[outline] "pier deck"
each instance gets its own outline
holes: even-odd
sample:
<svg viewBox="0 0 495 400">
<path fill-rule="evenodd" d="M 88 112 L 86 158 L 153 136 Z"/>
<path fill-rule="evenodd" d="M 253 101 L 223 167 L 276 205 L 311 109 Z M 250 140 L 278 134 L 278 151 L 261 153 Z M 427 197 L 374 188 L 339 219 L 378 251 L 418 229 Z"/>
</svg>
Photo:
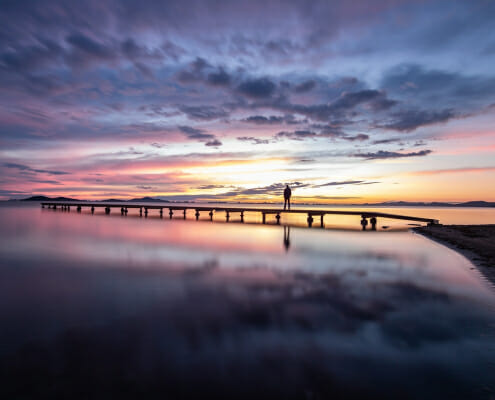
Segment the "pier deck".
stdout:
<svg viewBox="0 0 495 400">
<path fill-rule="evenodd" d="M 149 210 L 158 210 L 161 217 L 163 216 L 163 210 L 167 208 L 171 219 L 175 211 L 182 211 L 185 220 L 187 210 L 194 210 L 196 219 L 199 219 L 201 212 L 207 212 L 212 220 L 215 212 L 224 212 L 227 222 L 231 213 L 240 213 L 241 222 L 243 222 L 245 212 L 252 212 L 261 213 L 262 217 L 262 223 L 266 224 L 266 215 L 275 215 L 277 224 L 280 223 L 281 214 L 306 214 L 307 218 L 308 226 L 311 227 L 314 221 L 314 216 L 319 216 L 321 228 L 324 226 L 324 215 L 354 215 L 362 217 L 360 223 L 364 231 L 368 225 L 369 218 L 372 230 L 376 230 L 377 218 L 382 218 L 404 220 L 427 223 L 429 225 L 434 225 L 440 223 L 437 219 L 418 217 L 371 211 L 334 210 L 320 209 L 296 209 L 286 210 L 274 208 L 231 206 L 203 206 L 171 204 L 150 204 L 128 203 L 86 202 L 72 202 L 46 201 L 41 203 L 42 208 L 48 207 L 54 209 L 60 208 L 68 211 L 73 206 L 79 213 L 83 208 L 89 208 L 93 214 L 96 208 L 104 208 L 106 215 L 110 213 L 112 208 L 119 208 L 122 215 L 127 214 L 128 209 L 140 209 L 140 215 L 148 216 Z"/>
</svg>

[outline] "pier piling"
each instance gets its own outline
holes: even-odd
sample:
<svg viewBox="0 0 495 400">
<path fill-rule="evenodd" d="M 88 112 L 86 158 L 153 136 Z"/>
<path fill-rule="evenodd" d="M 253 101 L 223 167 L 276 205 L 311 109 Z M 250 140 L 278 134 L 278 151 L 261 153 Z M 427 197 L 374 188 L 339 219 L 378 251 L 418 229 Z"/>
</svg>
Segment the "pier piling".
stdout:
<svg viewBox="0 0 495 400">
<path fill-rule="evenodd" d="M 312 214 L 308 213 L 307 222 L 309 227 L 312 227 L 312 224 L 314 220 Z"/>
<path fill-rule="evenodd" d="M 376 231 L 376 227 L 377 221 L 376 216 L 375 218 L 374 216 L 370 218 L 371 230 Z"/>
<path fill-rule="evenodd" d="M 368 224 L 368 222 L 365 216 L 362 216 L 361 222 L 362 230 L 365 231 Z"/>
</svg>

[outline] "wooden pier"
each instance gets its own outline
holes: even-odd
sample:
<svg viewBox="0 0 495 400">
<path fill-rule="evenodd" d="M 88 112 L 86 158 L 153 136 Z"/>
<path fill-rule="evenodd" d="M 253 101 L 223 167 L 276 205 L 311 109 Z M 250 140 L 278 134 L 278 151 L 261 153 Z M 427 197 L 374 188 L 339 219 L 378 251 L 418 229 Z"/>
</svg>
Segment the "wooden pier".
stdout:
<svg viewBox="0 0 495 400">
<path fill-rule="evenodd" d="M 55 202 L 41 202 L 41 208 L 61 209 L 70 211 L 71 207 L 81 212 L 83 208 L 89 208 L 93 214 L 96 208 L 103 208 L 106 214 L 110 214 L 111 209 L 120 209 L 121 215 L 126 215 L 129 209 L 139 209 L 139 215 L 147 217 L 150 210 L 158 210 L 160 217 L 163 217 L 163 209 L 168 210 L 169 217 L 172 218 L 175 212 L 182 213 L 184 219 L 186 219 L 187 210 L 194 210 L 197 221 L 202 213 L 207 213 L 212 221 L 215 212 L 223 212 L 228 222 L 231 213 L 240 213 L 241 222 L 244 222 L 244 212 L 250 212 L 260 213 L 262 216 L 262 223 L 265 224 L 267 215 L 275 215 L 276 223 L 280 225 L 281 214 L 306 214 L 308 226 L 312 227 L 314 221 L 314 217 L 319 217 L 320 221 L 320 226 L 324 228 L 324 215 L 353 215 L 361 217 L 360 223 L 363 230 L 367 228 L 369 219 L 371 230 L 376 230 L 377 219 L 382 218 L 413 221 L 426 223 L 429 225 L 434 225 L 440 222 L 435 219 L 401 215 L 371 211 L 357 211 L 314 209 L 298 209 L 286 210 L 273 208 L 251 207 L 202 206 L 170 204 L 151 204 L 91 202 Z"/>
</svg>

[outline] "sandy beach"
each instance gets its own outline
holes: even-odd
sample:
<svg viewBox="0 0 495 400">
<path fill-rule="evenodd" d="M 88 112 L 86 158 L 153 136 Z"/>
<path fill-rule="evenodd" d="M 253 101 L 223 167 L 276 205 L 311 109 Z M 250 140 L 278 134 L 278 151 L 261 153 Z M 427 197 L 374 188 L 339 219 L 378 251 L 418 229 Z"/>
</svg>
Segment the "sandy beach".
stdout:
<svg viewBox="0 0 495 400">
<path fill-rule="evenodd" d="M 465 256 L 477 266 L 485 277 L 490 280 L 492 284 L 495 284 L 495 225 L 437 225 L 414 228 L 414 231 L 445 245 L 452 248 Z"/>
</svg>

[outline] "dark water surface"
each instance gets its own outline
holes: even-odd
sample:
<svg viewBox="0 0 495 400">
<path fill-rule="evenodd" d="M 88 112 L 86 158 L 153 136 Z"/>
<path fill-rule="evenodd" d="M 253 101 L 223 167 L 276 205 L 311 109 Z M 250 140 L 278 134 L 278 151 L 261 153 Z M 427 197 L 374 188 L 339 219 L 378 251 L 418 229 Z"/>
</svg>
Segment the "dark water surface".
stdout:
<svg viewBox="0 0 495 400">
<path fill-rule="evenodd" d="M 36 206 L 1 206 L 0 217 L 0 397 L 5 399 L 28 398 L 305 398 L 491 399 L 495 392 L 495 297 L 493 289 L 466 259 L 451 250 L 407 231 L 369 232 L 312 229 L 187 220 L 150 218 L 43 210 Z"/>
</svg>

